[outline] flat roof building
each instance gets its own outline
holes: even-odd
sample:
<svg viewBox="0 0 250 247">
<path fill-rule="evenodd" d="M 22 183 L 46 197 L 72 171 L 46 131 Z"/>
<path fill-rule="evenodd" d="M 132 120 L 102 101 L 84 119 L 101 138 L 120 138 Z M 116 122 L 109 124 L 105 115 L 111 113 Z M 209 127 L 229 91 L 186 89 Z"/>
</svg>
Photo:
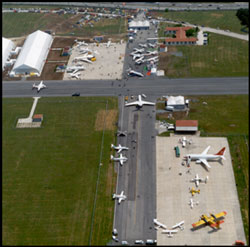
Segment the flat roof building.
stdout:
<svg viewBox="0 0 250 247">
<path fill-rule="evenodd" d="M 52 36 L 46 33 L 39 30 L 35 32 L 34 32 L 28 36 L 19 55 L 17 60 L 12 70 L 15 74 L 26 74 L 35 73 L 39 75 L 37 76 L 40 76 L 48 54 L 53 40 Z"/>
<path fill-rule="evenodd" d="M 11 55 L 11 51 L 15 48 L 15 44 L 10 40 L 3 37 L 2 38 L 2 69 L 3 71 L 6 65 L 6 63 L 8 59 Z"/>
<path fill-rule="evenodd" d="M 176 120 L 175 129 L 175 131 L 198 131 L 198 120 Z"/>
<path fill-rule="evenodd" d="M 129 28 L 134 29 L 141 30 L 145 30 L 149 29 L 150 25 L 150 22 L 148 20 L 142 21 L 136 21 L 132 20 L 134 21 L 129 22 Z"/>
</svg>

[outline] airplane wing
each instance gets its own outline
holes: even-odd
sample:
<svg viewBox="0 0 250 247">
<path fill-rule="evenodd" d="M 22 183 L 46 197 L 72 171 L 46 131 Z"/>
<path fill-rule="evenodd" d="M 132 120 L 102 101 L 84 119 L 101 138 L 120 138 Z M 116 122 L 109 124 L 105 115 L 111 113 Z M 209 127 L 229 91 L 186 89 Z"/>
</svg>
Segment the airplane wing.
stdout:
<svg viewBox="0 0 250 247">
<path fill-rule="evenodd" d="M 206 159 L 200 159 L 200 160 L 206 167 L 211 168 L 211 167 L 208 163 Z"/>
<path fill-rule="evenodd" d="M 120 160 L 120 164 L 123 165 L 123 160 Z"/>
<path fill-rule="evenodd" d="M 202 152 L 202 155 L 208 154 L 207 153 L 210 148 L 210 146 L 209 146 Z"/>
<path fill-rule="evenodd" d="M 139 102 L 140 101 L 133 101 L 135 102 L 125 104 L 125 106 L 137 105 Z"/>
<path fill-rule="evenodd" d="M 124 192 L 123 190 L 121 193 L 121 196 L 123 196 Z"/>
<path fill-rule="evenodd" d="M 118 201 L 119 205 L 120 204 L 123 198 L 119 198 Z"/>
<path fill-rule="evenodd" d="M 119 153 L 123 150 L 121 148 L 120 148 L 117 153 Z"/>
<path fill-rule="evenodd" d="M 193 228 L 200 226 L 205 224 L 205 221 L 203 220 L 201 220 L 197 222 L 192 224 Z"/>
<path fill-rule="evenodd" d="M 155 103 L 146 101 L 142 101 L 141 100 L 142 104 L 151 105 L 155 105 Z"/>
<path fill-rule="evenodd" d="M 215 214 L 215 217 L 218 218 L 225 216 L 227 213 L 228 212 L 222 211 L 221 213 Z"/>
</svg>

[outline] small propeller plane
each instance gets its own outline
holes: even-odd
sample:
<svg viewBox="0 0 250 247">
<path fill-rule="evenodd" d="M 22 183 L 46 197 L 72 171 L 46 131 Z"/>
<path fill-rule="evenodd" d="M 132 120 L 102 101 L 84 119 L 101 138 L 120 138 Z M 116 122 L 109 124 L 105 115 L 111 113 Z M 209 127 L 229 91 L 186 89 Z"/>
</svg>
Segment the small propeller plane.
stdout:
<svg viewBox="0 0 250 247">
<path fill-rule="evenodd" d="M 145 47 L 146 49 L 147 45 L 148 44 L 144 44 L 140 43 L 139 46 L 141 47 Z"/>
<path fill-rule="evenodd" d="M 128 69 L 128 74 L 129 76 L 133 76 L 144 77 L 144 75 L 142 73 L 135 71 L 131 69 Z"/>
<path fill-rule="evenodd" d="M 179 228 L 182 230 L 184 230 L 184 225 L 183 227 L 184 221 L 182 221 L 176 224 L 177 225 L 172 226 L 172 229 Z"/>
<path fill-rule="evenodd" d="M 151 44 L 153 43 L 148 43 L 148 46 L 152 48 L 155 48 L 157 45 L 157 43 Z"/>
<path fill-rule="evenodd" d="M 212 167 L 208 164 L 207 160 L 213 160 L 222 159 L 226 160 L 225 156 L 224 158 L 225 147 L 222 148 L 218 153 L 214 154 L 207 154 L 208 151 L 210 147 L 209 145 L 201 154 L 188 154 L 184 157 L 187 159 L 188 164 L 189 164 L 191 160 L 196 160 L 196 163 L 201 164 L 199 163 L 203 163 L 206 167 L 210 168 Z"/>
<path fill-rule="evenodd" d="M 134 60 L 143 56 L 143 54 L 141 54 L 135 53 L 137 54 L 130 53 L 132 54 L 129 54 L 133 56 L 133 60 Z"/>
<path fill-rule="evenodd" d="M 156 104 L 152 102 L 144 101 L 142 100 L 141 95 L 138 95 L 138 101 L 136 101 L 129 103 L 125 104 L 125 106 L 137 105 L 135 106 L 138 108 L 140 108 L 144 105 L 154 105 Z"/>
<path fill-rule="evenodd" d="M 77 44 L 78 45 L 75 47 L 79 47 L 83 45 L 85 46 L 89 46 L 88 45 L 85 41 L 79 41 L 75 40 L 75 41 Z"/>
<path fill-rule="evenodd" d="M 76 71 L 73 72 L 69 74 L 71 77 L 72 78 L 80 79 L 79 76 L 80 76 L 80 72 L 74 72 Z"/>
<path fill-rule="evenodd" d="M 145 61 L 144 59 L 143 61 L 144 57 L 145 56 L 142 56 L 136 60 L 135 59 L 135 63 L 139 65 Z"/>
<path fill-rule="evenodd" d="M 200 195 L 200 189 L 198 190 L 194 190 L 196 189 L 192 187 L 192 189 L 189 188 L 190 192 L 192 195 L 193 197 L 195 193 L 199 193 Z"/>
<path fill-rule="evenodd" d="M 135 51 L 132 53 L 141 53 L 146 49 L 142 48 L 143 49 L 134 48 L 133 50 Z"/>
<path fill-rule="evenodd" d="M 185 138 L 187 137 L 183 136 L 183 138 L 179 139 L 179 142 L 182 143 L 182 147 L 185 147 L 187 143 L 190 144 L 192 143 L 192 141 L 190 138 L 189 140 Z"/>
<path fill-rule="evenodd" d="M 36 83 L 33 84 L 32 89 L 37 88 L 37 94 L 41 89 L 46 88 L 46 85 L 42 83 L 44 82 L 42 81 L 37 85 L 34 84 Z"/>
<path fill-rule="evenodd" d="M 146 61 L 148 62 L 153 61 L 154 63 L 159 61 L 158 56 L 154 56 L 156 57 L 148 58 Z"/>
<path fill-rule="evenodd" d="M 118 194 L 113 194 L 112 197 L 114 199 L 118 199 L 118 204 L 120 204 L 122 200 L 125 200 L 127 198 L 125 194 L 124 196 L 124 191 L 122 191 L 120 195 Z"/>
<path fill-rule="evenodd" d="M 147 54 L 144 55 L 151 56 L 149 55 L 154 55 L 158 54 L 158 51 L 156 50 L 154 51 L 147 51 Z"/>
<path fill-rule="evenodd" d="M 168 237 L 173 237 L 173 234 L 171 233 L 176 233 L 179 231 L 177 230 L 163 230 L 162 233 L 167 233 L 168 235 Z"/>
<path fill-rule="evenodd" d="M 209 178 L 209 176 L 205 176 L 207 177 L 204 179 L 199 177 L 197 173 L 195 177 L 196 178 L 191 179 L 190 182 L 195 182 L 197 188 L 199 186 L 199 182 L 202 182 L 207 183 L 207 182 Z"/>
<path fill-rule="evenodd" d="M 111 160 L 118 161 L 120 162 L 120 165 L 124 165 L 122 164 L 127 161 L 127 158 L 126 157 L 122 155 L 122 153 L 119 154 L 121 155 L 117 158 L 112 155 L 111 156 Z"/>
<path fill-rule="evenodd" d="M 117 146 L 116 146 L 112 144 L 111 143 L 111 148 L 113 148 L 119 151 L 116 153 L 119 153 L 123 150 L 127 150 L 130 148 L 123 146 L 120 145 L 120 144 Z"/>
<path fill-rule="evenodd" d="M 127 136 L 127 131 L 120 131 L 118 130 L 117 132 L 117 136 Z"/>
<path fill-rule="evenodd" d="M 167 226 L 160 222 L 156 219 L 153 219 L 154 224 L 156 225 L 155 228 L 157 230 L 160 228 L 167 229 Z"/>
<path fill-rule="evenodd" d="M 222 211 L 222 212 L 215 215 L 210 213 L 210 217 L 209 217 L 205 215 L 203 215 L 201 216 L 199 221 L 195 223 L 192 224 L 193 228 L 195 228 L 199 226 L 205 225 L 209 225 L 210 227 L 214 228 L 216 227 L 217 229 L 220 228 L 220 224 L 224 223 L 224 221 L 222 220 L 218 220 L 223 217 L 228 213 L 226 211 Z"/>
<path fill-rule="evenodd" d="M 198 205 L 199 203 L 199 201 L 197 201 L 195 202 L 191 197 L 190 200 L 188 203 L 190 205 L 191 209 L 193 208 L 194 204 Z"/>
</svg>

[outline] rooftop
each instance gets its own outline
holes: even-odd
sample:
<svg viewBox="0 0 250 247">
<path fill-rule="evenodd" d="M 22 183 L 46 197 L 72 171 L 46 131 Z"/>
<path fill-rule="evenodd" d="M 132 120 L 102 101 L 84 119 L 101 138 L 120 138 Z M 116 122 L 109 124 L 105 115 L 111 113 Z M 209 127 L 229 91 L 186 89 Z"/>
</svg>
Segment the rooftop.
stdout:
<svg viewBox="0 0 250 247">
<path fill-rule="evenodd" d="M 193 127 L 193 126 L 197 127 L 198 125 L 198 120 L 176 120 L 176 124 L 174 125 L 179 126 L 188 126 Z"/>
</svg>

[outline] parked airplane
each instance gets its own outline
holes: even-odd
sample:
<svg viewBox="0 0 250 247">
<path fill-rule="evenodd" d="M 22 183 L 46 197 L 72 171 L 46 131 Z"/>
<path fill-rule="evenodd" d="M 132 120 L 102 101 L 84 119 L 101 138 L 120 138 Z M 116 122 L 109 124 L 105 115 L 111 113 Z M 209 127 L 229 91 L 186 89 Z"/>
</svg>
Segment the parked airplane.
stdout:
<svg viewBox="0 0 250 247">
<path fill-rule="evenodd" d="M 120 204 L 122 200 L 125 200 L 126 199 L 126 195 L 124 195 L 124 191 L 122 191 L 120 195 L 118 194 L 113 194 L 112 197 L 114 199 L 118 199 L 118 204 Z"/>
<path fill-rule="evenodd" d="M 160 227 L 164 229 L 167 229 L 167 226 L 160 222 L 156 219 L 153 219 L 154 224 L 156 225 L 155 228 L 156 230 L 160 228 Z"/>
<path fill-rule="evenodd" d="M 150 55 L 154 55 L 158 54 L 158 51 L 157 50 L 153 51 L 147 51 L 147 54 L 144 54 L 149 56 Z"/>
<path fill-rule="evenodd" d="M 124 165 L 122 164 L 127 161 L 127 158 L 126 157 L 122 155 L 122 153 L 119 154 L 121 155 L 117 158 L 112 155 L 111 156 L 111 160 L 118 161 L 120 162 L 120 165 Z"/>
<path fill-rule="evenodd" d="M 144 77 L 144 75 L 142 73 L 129 69 L 128 74 L 130 76 L 135 76 Z"/>
<path fill-rule="evenodd" d="M 190 138 L 189 140 L 185 138 L 187 137 L 183 136 L 183 138 L 179 139 L 179 142 L 182 143 L 182 147 L 185 147 L 187 143 L 190 144 L 192 143 L 192 141 Z"/>
<path fill-rule="evenodd" d="M 178 228 L 178 227 L 182 230 L 184 230 L 184 227 L 182 226 L 184 223 L 184 221 L 182 221 L 176 224 L 177 225 L 172 226 L 172 229 Z"/>
<path fill-rule="evenodd" d="M 142 54 L 137 53 L 135 54 L 133 53 L 129 54 L 133 56 L 133 60 L 136 60 L 134 59 L 139 58 L 143 56 Z"/>
<path fill-rule="evenodd" d="M 200 195 L 200 189 L 198 190 L 194 190 L 196 189 L 192 187 L 192 189 L 189 188 L 190 192 L 192 195 L 193 197 L 195 193 L 199 193 Z"/>
<path fill-rule="evenodd" d="M 157 45 L 157 43 L 151 44 L 153 43 L 148 43 L 148 46 L 152 48 L 155 48 Z"/>
<path fill-rule="evenodd" d="M 130 148 L 123 146 L 120 145 L 120 144 L 117 146 L 116 146 L 112 144 L 111 143 L 111 148 L 113 148 L 119 151 L 116 153 L 119 153 L 123 150 L 127 150 Z"/>
<path fill-rule="evenodd" d="M 68 74 L 73 78 L 80 79 L 79 76 L 80 76 L 80 72 L 74 73 L 75 72 Z"/>
<path fill-rule="evenodd" d="M 46 88 L 46 85 L 42 83 L 44 82 L 42 80 L 39 84 L 35 85 L 35 83 L 33 84 L 32 89 L 37 88 L 37 92 L 39 92 L 41 89 Z"/>
<path fill-rule="evenodd" d="M 91 52 L 93 51 L 88 48 L 81 48 L 79 51 L 79 53 L 84 54 L 90 52 Z"/>
<path fill-rule="evenodd" d="M 173 237 L 173 234 L 171 233 L 176 233 L 179 231 L 177 230 L 163 230 L 162 233 L 167 233 L 168 235 L 168 237 Z"/>
<path fill-rule="evenodd" d="M 143 58 L 145 57 L 143 56 L 142 56 L 136 60 L 135 61 L 136 64 L 140 64 L 144 62 Z"/>
<path fill-rule="evenodd" d="M 149 58 L 145 61 L 151 62 L 149 61 L 158 62 L 159 61 L 158 56 L 154 56 L 156 57 Z"/>
<path fill-rule="evenodd" d="M 223 217 L 228 213 L 226 211 L 222 211 L 222 212 L 215 215 L 210 213 L 210 217 L 209 217 L 205 215 L 203 215 L 201 216 L 199 221 L 195 223 L 192 224 L 193 228 L 204 225 L 208 225 L 213 228 L 216 227 L 217 229 L 220 228 L 220 224 L 224 223 L 224 221 L 222 220 L 218 220 Z"/>
<path fill-rule="evenodd" d="M 86 46 L 88 46 L 87 42 L 86 44 L 85 41 L 79 41 L 75 40 L 75 41 L 77 44 L 76 48 L 77 47 L 79 47 L 83 45 Z"/>
<path fill-rule="evenodd" d="M 145 47 L 146 49 L 147 45 L 148 44 L 141 44 L 140 42 L 139 46 L 141 47 Z"/>
<path fill-rule="evenodd" d="M 69 73 L 70 71 L 72 73 L 77 72 L 81 70 L 85 70 L 85 67 L 80 65 L 79 67 L 77 63 L 76 66 L 67 66 L 66 71 L 67 72 Z"/>
<path fill-rule="evenodd" d="M 125 104 L 125 106 L 137 105 L 135 106 L 139 108 L 140 108 L 144 105 L 154 105 L 156 104 L 152 102 L 144 101 L 142 100 L 141 95 L 138 95 L 138 101 L 136 101 L 129 103 Z"/>
<path fill-rule="evenodd" d="M 127 131 L 117 131 L 117 136 L 127 136 Z"/>
<path fill-rule="evenodd" d="M 92 64 L 93 62 L 86 57 L 88 56 L 84 56 L 82 57 L 76 57 L 75 56 L 74 61 L 79 61 L 77 60 L 85 62 L 90 63 Z"/>
<path fill-rule="evenodd" d="M 189 181 L 194 182 L 195 182 L 196 186 L 198 187 L 199 186 L 199 182 L 203 182 L 207 183 L 209 177 L 207 176 L 205 179 L 199 178 L 198 174 L 196 174 L 195 178 L 194 178 Z"/>
<path fill-rule="evenodd" d="M 223 156 L 225 151 L 225 147 L 224 147 L 217 153 L 213 155 L 211 154 L 207 154 L 208 151 L 210 147 L 209 145 L 201 154 L 188 154 L 184 157 L 187 159 L 188 164 L 189 164 L 191 160 L 196 160 L 196 163 L 203 163 L 206 167 L 210 168 L 212 167 L 208 164 L 207 160 L 211 160 L 222 159 L 226 160 L 224 156 Z"/>
<path fill-rule="evenodd" d="M 132 53 L 141 53 L 146 49 L 142 48 L 142 49 L 134 48 L 134 52 Z"/>
<path fill-rule="evenodd" d="M 195 202 L 191 197 L 190 200 L 188 203 L 192 209 L 195 203 L 197 206 L 199 203 L 199 201 L 197 201 Z"/>
</svg>

